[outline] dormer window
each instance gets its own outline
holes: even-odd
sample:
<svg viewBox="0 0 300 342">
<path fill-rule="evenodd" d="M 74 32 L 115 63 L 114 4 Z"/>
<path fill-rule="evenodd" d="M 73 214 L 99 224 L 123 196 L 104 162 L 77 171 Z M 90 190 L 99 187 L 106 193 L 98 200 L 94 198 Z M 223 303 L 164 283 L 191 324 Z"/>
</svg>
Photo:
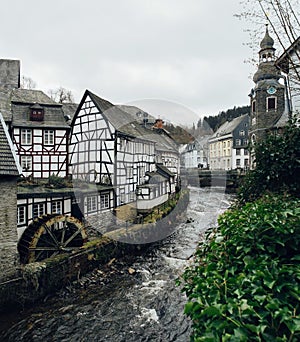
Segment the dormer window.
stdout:
<svg viewBox="0 0 300 342">
<path fill-rule="evenodd" d="M 44 108 L 38 104 L 37 103 L 30 107 L 30 120 L 33 121 L 43 121 L 44 119 Z"/>
</svg>

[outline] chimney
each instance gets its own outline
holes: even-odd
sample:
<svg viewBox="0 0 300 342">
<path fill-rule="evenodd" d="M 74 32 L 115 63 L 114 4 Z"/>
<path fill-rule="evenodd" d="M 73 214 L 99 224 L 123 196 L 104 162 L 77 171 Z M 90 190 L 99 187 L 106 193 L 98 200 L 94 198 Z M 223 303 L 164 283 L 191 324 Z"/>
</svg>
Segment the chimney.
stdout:
<svg viewBox="0 0 300 342">
<path fill-rule="evenodd" d="M 20 88 L 20 61 L 16 60 L 0 59 L 0 87 L 9 89 L 13 89 Z"/>
<path fill-rule="evenodd" d="M 154 128 L 162 129 L 163 127 L 164 121 L 161 119 L 156 119 L 154 126 Z"/>
</svg>

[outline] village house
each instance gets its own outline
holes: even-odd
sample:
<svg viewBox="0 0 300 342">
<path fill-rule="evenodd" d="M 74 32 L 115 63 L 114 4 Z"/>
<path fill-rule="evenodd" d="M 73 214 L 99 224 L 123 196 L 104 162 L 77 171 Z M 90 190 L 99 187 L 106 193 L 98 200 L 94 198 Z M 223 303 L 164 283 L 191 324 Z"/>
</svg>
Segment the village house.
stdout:
<svg viewBox="0 0 300 342">
<path fill-rule="evenodd" d="M 299 115 L 300 111 L 300 93 L 299 89 L 300 71 L 300 37 L 298 37 L 282 54 L 276 61 L 275 64 L 278 67 L 285 77 L 286 83 L 286 87 L 288 92 L 287 96 L 292 100 L 288 103 L 289 107 L 288 110 Z"/>
<path fill-rule="evenodd" d="M 209 139 L 209 164 L 211 170 L 222 170 L 245 169 L 249 166 L 248 138 L 249 120 L 249 116 L 246 114 L 224 123 Z"/>
<path fill-rule="evenodd" d="M 25 177 L 29 177 L 40 179 L 47 178 L 53 174 L 57 176 L 64 177 L 68 175 L 68 136 L 70 128 L 64 116 L 63 105 L 55 102 L 40 90 L 22 89 L 19 82 L 20 76 L 20 61 L 16 60 L 1 60 L 0 62 L 0 107 L 14 143 L 22 170 Z"/>
<path fill-rule="evenodd" d="M 185 169 L 198 168 L 203 169 L 207 169 L 208 167 L 208 142 L 209 136 L 205 136 L 200 138 L 196 138 L 192 143 L 187 144 L 182 152 L 182 161 L 183 165 L 181 166 L 185 168 Z"/>
<path fill-rule="evenodd" d="M 70 172 L 77 189 L 84 183 L 94 184 L 94 194 L 83 195 L 78 191 L 77 200 L 84 217 L 94 222 L 100 222 L 102 226 L 98 229 L 105 229 L 115 223 L 115 216 L 119 222 L 132 221 L 138 214 L 152 209 L 156 206 L 164 203 L 175 190 L 175 174 L 156 158 L 157 153 L 156 146 L 161 144 L 161 138 L 150 130 L 146 129 L 127 112 L 92 93 L 86 90 L 75 114 L 71 125 L 70 146 Z M 159 152 L 160 159 L 165 154 Z M 171 153 L 165 149 L 165 153 Z"/>
</svg>

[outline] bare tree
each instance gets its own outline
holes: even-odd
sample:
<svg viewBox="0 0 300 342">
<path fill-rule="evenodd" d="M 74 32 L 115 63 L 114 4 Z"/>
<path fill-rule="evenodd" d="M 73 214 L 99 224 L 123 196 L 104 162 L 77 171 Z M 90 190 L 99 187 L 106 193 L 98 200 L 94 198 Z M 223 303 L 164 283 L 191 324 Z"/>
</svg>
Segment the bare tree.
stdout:
<svg viewBox="0 0 300 342">
<path fill-rule="evenodd" d="M 71 91 L 66 89 L 62 87 L 60 87 L 56 89 L 50 89 L 48 92 L 49 96 L 55 101 L 61 103 L 73 103 L 74 101 L 74 97 Z"/>
<path fill-rule="evenodd" d="M 248 29 L 250 40 L 247 44 L 251 49 L 257 53 L 257 47 L 261 38 L 262 30 L 263 25 L 268 24 L 272 34 L 276 42 L 276 48 L 280 55 L 284 54 L 285 58 L 289 65 L 289 78 L 290 90 L 298 97 L 300 93 L 300 55 L 299 48 L 293 49 L 293 53 L 291 55 L 289 48 L 299 39 L 300 33 L 300 11 L 299 0 L 241 0 L 242 10 L 241 14 L 235 16 L 241 19 L 244 19 L 251 24 L 251 29 Z M 256 61 L 251 57 L 250 62 Z"/>
<path fill-rule="evenodd" d="M 20 85 L 22 89 L 29 89 L 31 90 L 36 88 L 36 82 L 32 80 L 32 78 L 26 76 L 22 76 L 21 83 L 21 85 Z"/>
</svg>

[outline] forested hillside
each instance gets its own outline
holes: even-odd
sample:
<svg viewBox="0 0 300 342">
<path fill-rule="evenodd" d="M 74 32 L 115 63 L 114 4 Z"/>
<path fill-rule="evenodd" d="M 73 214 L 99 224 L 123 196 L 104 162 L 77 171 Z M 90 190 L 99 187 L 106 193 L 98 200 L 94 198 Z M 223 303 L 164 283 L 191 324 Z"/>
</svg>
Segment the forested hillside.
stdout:
<svg viewBox="0 0 300 342">
<path fill-rule="evenodd" d="M 245 106 L 241 107 L 235 107 L 226 111 L 221 111 L 218 115 L 214 116 L 205 116 L 202 121 L 200 119 L 198 122 L 198 128 L 201 127 L 205 128 L 205 125 L 209 127 L 215 132 L 222 124 L 231 119 L 233 119 L 242 115 L 251 113 L 250 112 L 250 106 Z"/>
</svg>

